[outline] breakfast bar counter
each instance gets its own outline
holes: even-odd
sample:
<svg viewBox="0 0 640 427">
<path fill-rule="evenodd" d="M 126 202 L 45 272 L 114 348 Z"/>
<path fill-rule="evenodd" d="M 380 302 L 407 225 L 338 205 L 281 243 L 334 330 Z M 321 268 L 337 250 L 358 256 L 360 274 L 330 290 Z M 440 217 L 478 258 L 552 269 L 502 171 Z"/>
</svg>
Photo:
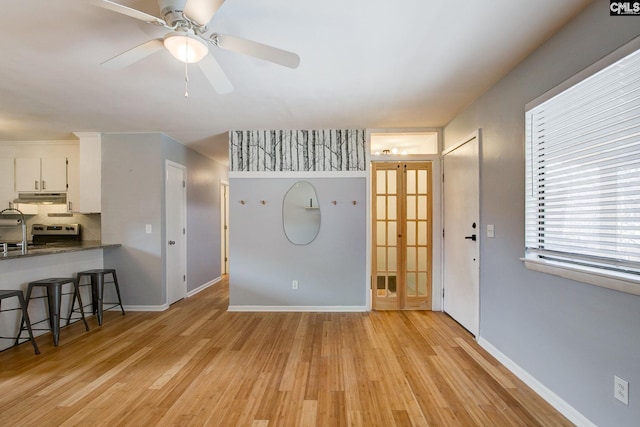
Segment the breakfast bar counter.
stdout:
<svg viewBox="0 0 640 427">
<path fill-rule="evenodd" d="M 75 277 L 78 272 L 87 270 L 103 268 L 103 256 L 105 251 L 120 250 L 120 244 L 104 244 L 99 241 L 78 241 L 59 244 L 50 244 L 28 248 L 28 254 L 21 254 L 20 250 L 9 251 L 7 256 L 3 256 L 0 251 L 0 289 L 7 290 L 19 290 L 26 291 L 29 282 L 56 277 Z M 19 328 L 21 317 L 14 311 L 15 316 L 11 316 L 7 313 L 3 313 L 3 320 L 0 324 L 0 336 L 15 336 Z M 46 304 L 42 299 L 29 304 L 28 310 L 32 323 L 48 317 Z M 61 313 L 68 313 L 72 297 L 68 295 L 63 298 Z M 83 301 L 91 301 L 89 286 L 81 291 Z M 0 351 L 14 344 L 9 340 L 0 340 Z M 11 308 L 8 301 L 6 308 Z M 42 334 L 38 332 L 34 335 Z"/>
<path fill-rule="evenodd" d="M 28 247 L 28 254 L 22 254 L 20 250 L 11 250 L 5 256 L 0 251 L 0 261 L 48 255 L 60 254 L 98 249 L 111 248 L 115 248 L 121 246 L 118 244 L 104 244 L 99 241 L 77 241 L 79 242 L 62 243 L 50 244 L 32 247 Z"/>
</svg>

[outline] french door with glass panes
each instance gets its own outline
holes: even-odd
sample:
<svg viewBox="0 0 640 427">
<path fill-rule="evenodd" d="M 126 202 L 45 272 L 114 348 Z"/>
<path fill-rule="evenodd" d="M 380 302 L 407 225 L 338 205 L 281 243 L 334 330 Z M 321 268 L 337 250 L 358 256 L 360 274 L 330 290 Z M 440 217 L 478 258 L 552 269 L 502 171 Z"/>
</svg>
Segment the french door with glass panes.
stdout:
<svg viewBox="0 0 640 427">
<path fill-rule="evenodd" d="M 372 167 L 372 187 L 373 199 L 372 214 L 373 222 L 372 239 L 373 243 L 372 266 L 373 308 L 379 310 L 396 310 L 413 309 L 430 310 L 432 305 L 432 185 L 431 181 L 432 171 L 431 162 L 373 162 Z"/>
</svg>

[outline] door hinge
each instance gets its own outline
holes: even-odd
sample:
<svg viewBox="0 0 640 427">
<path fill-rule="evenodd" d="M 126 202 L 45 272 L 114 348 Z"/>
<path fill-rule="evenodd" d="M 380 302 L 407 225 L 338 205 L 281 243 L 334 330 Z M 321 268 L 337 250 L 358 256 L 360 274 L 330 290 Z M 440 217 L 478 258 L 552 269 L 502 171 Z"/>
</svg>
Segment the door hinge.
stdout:
<svg viewBox="0 0 640 427">
<path fill-rule="evenodd" d="M 186 281 L 186 275 L 183 275 L 183 281 Z"/>
<path fill-rule="evenodd" d="M 183 185 L 183 188 L 186 188 L 186 183 L 183 179 L 183 183 L 182 181 Z"/>
<path fill-rule="evenodd" d="M 442 175 L 442 180 L 443 184 L 445 180 L 445 177 L 443 173 Z"/>
<path fill-rule="evenodd" d="M 444 240 L 445 234 L 445 230 L 443 229 L 442 236 Z"/>
<path fill-rule="evenodd" d="M 443 300 L 445 296 L 445 290 L 443 287 L 442 294 Z"/>
<path fill-rule="evenodd" d="M 184 227 L 182 231 L 183 233 L 184 236 L 186 234 L 186 230 Z"/>
</svg>

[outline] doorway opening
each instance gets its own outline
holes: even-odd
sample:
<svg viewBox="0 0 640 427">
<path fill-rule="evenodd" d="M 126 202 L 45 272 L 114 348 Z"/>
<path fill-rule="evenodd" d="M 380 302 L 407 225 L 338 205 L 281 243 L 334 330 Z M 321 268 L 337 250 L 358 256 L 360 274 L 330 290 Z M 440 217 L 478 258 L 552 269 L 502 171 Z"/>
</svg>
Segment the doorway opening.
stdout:
<svg viewBox="0 0 640 427">
<path fill-rule="evenodd" d="M 221 228 L 221 274 L 223 275 L 228 274 L 229 270 L 229 182 L 221 182 L 220 186 Z"/>
</svg>

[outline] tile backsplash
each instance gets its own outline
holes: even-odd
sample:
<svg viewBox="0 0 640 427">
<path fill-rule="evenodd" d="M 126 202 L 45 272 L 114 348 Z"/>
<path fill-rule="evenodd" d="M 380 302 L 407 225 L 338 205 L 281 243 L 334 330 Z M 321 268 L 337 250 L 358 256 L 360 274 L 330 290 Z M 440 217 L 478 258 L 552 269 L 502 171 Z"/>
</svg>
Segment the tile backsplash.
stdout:
<svg viewBox="0 0 640 427">
<path fill-rule="evenodd" d="M 66 205 L 38 205 L 38 214 L 34 215 L 25 215 L 27 227 L 27 240 L 32 241 L 31 228 L 32 224 L 60 224 L 79 223 L 81 231 L 81 240 L 86 241 L 101 241 L 101 214 L 90 214 L 66 213 Z M 0 226 L 0 242 L 6 242 L 21 241 L 21 227 L 4 227 Z M 15 218 L 16 216 L 7 214 L 5 218 Z"/>
</svg>

